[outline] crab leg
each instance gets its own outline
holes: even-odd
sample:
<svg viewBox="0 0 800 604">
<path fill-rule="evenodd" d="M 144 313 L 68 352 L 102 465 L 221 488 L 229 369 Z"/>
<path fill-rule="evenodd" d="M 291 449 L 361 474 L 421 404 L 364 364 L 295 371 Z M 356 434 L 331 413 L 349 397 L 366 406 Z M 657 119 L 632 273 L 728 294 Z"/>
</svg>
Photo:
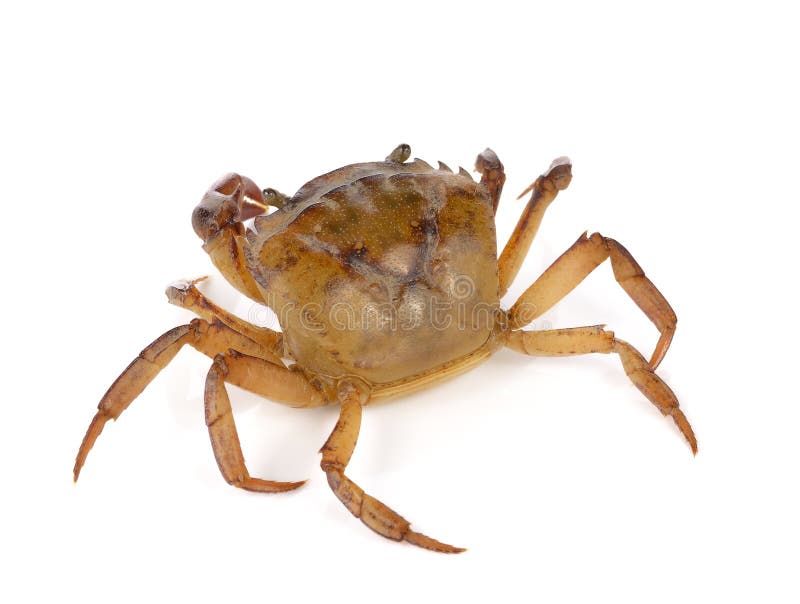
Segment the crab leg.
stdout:
<svg viewBox="0 0 800 604">
<path fill-rule="evenodd" d="M 579 239 L 540 276 L 521 296 L 509 311 L 509 325 L 512 329 L 521 328 L 540 316 L 570 292 L 600 264 L 610 257 L 615 279 L 655 325 L 661 334 L 649 363 L 653 369 L 657 368 L 669 348 L 676 327 L 677 317 L 665 298 L 648 278 L 628 250 L 616 241 L 596 233 L 588 237 L 584 232 Z"/>
<path fill-rule="evenodd" d="M 116 419 L 172 359 L 184 345 L 188 344 L 212 358 L 218 354 L 232 348 L 262 358 L 266 364 L 288 373 L 281 360 L 268 349 L 242 335 L 218 321 L 210 322 L 196 318 L 191 323 L 173 328 L 162 335 L 144 349 L 113 383 L 99 403 L 98 410 L 89 427 L 78 452 L 74 468 L 74 481 L 78 479 L 79 474 L 89 452 L 109 419 Z"/>
<path fill-rule="evenodd" d="M 695 455 L 697 451 L 697 442 L 690 424 L 681 410 L 676 396 L 666 383 L 654 373 L 652 368 L 641 354 L 629 344 L 616 338 L 613 332 L 604 330 L 602 326 L 593 326 L 542 331 L 532 331 L 516 330 L 508 333 L 507 346 L 521 353 L 534 356 L 563 356 L 594 353 L 615 353 L 619 356 L 626 374 L 633 383 L 663 415 L 671 417 L 689 444 Z"/>
<path fill-rule="evenodd" d="M 300 407 L 320 406 L 326 403 L 324 397 L 300 374 L 275 365 L 264 359 L 245 355 L 233 350 L 216 356 L 207 375 L 204 400 L 205 406 L 205 419 L 217 463 L 222 475 L 229 484 L 246 490 L 262 492 L 280 492 L 297 488 L 306 482 L 275 482 L 251 477 L 246 467 L 228 395 L 224 383 L 228 382 L 274 400 Z"/>
<path fill-rule="evenodd" d="M 499 279 L 500 287 L 498 296 L 503 297 L 518 273 L 541 223 L 546 210 L 557 195 L 559 191 L 567 188 L 571 181 L 571 164 L 569 158 L 561 157 L 554 160 L 548 170 L 534 181 L 518 198 L 522 197 L 530 191 L 531 196 L 523 212 L 498 261 Z"/>
<path fill-rule="evenodd" d="M 194 280 L 179 280 L 169 285 L 166 290 L 166 294 L 170 303 L 188 310 L 208 321 L 213 321 L 217 319 L 235 331 L 256 342 L 260 343 L 271 351 L 276 356 L 283 357 L 283 338 L 281 333 L 268 328 L 256 326 L 226 311 L 214 303 L 198 290 L 195 284 L 207 278 L 202 277 Z"/>
<path fill-rule="evenodd" d="M 354 450 L 358 436 L 361 422 L 362 404 L 360 392 L 350 384 L 344 382 L 340 388 L 339 398 L 341 405 L 340 417 L 333 431 L 321 450 L 322 456 L 321 467 L 326 473 L 331 489 L 353 515 L 374 531 L 383 536 L 396 541 L 404 540 L 424 548 L 444 553 L 460 553 L 465 549 L 445 544 L 410 529 L 410 522 L 381 502 L 367 494 L 356 484 L 347 477 L 344 472 Z"/>
<path fill-rule="evenodd" d="M 494 151 L 487 148 L 476 157 L 475 169 L 481 173 L 481 184 L 487 187 L 495 215 L 499 204 L 499 200 L 506 178 L 503 165 Z"/>
</svg>

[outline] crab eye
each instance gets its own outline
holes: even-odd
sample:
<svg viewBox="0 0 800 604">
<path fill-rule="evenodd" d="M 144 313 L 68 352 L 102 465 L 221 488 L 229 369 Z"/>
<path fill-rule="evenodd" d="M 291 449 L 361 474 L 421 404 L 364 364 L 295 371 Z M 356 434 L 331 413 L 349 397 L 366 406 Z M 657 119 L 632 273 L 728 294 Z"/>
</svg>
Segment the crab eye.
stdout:
<svg viewBox="0 0 800 604">
<path fill-rule="evenodd" d="M 289 199 L 287 196 L 272 188 L 267 188 L 262 191 L 263 199 L 265 204 L 278 208 L 284 207 Z"/>
</svg>

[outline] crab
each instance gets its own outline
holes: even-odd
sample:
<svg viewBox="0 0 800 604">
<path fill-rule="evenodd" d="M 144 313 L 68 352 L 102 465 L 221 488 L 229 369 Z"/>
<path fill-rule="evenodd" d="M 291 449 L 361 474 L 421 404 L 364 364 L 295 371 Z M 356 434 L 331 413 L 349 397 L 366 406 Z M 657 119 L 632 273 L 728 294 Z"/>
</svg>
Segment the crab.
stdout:
<svg viewBox="0 0 800 604">
<path fill-rule="evenodd" d="M 246 490 L 272 493 L 293 490 L 305 482 L 280 482 L 251 476 L 246 467 L 225 383 L 232 384 L 289 406 L 307 408 L 339 403 L 339 419 L 321 450 L 321 467 L 333 492 L 353 515 L 383 537 L 446 553 L 465 551 L 413 530 L 409 521 L 357 485 L 346 473 L 359 433 L 364 406 L 418 389 L 473 368 L 504 346 L 529 356 L 563 356 L 596 353 L 617 354 L 629 379 L 662 414 L 670 416 L 696 454 L 698 441 L 673 392 L 655 371 L 669 348 L 677 324 L 674 310 L 622 244 L 598 233 L 581 235 L 506 311 L 499 303 L 519 271 L 549 205 L 572 181 L 571 161 L 561 156 L 519 196 L 531 196 L 507 244 L 498 258 L 494 219 L 505 180 L 503 164 L 490 148 L 477 155 L 478 182 L 463 167 L 456 173 L 440 162 L 437 168 L 410 156 L 410 146 L 402 144 L 383 161 L 352 164 L 312 179 L 291 198 L 273 189 L 261 190 L 250 178 L 229 173 L 212 185 L 192 214 L 192 225 L 216 267 L 239 292 L 276 312 L 281 332 L 249 323 L 214 304 L 196 287 L 199 279 L 175 282 L 166 288 L 168 300 L 200 317 L 164 333 L 141 352 L 104 394 L 80 447 L 73 470 L 76 482 L 88 454 L 109 419 L 116 419 L 187 343 L 213 359 L 205 384 L 205 420 L 219 469 L 227 483 Z M 608 258 L 616 280 L 661 333 L 650 360 L 602 325 L 533 331 L 524 328 L 563 298 Z"/>
</svg>

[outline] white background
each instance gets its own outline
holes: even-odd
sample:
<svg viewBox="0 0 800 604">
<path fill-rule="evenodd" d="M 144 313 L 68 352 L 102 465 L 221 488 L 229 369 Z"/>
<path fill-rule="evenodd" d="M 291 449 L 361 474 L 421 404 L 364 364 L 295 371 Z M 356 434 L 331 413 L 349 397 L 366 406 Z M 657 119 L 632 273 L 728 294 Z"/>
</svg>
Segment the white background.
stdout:
<svg viewBox="0 0 800 604">
<path fill-rule="evenodd" d="M 798 429 L 796 281 L 798 180 L 797 20 L 783 3 L 532 3 L 408 2 L 252 5 L 30 3 L 0 13 L 3 257 L 2 436 L 2 600 L 219 602 L 476 600 L 561 602 L 794 601 L 798 600 Z M 560 154 L 574 159 L 574 183 L 551 207 L 524 267 L 504 302 L 507 306 L 586 228 L 623 241 L 672 303 L 680 318 L 677 336 L 658 373 L 674 388 L 700 439 L 695 459 L 677 431 L 628 382 L 616 357 L 533 359 L 506 350 L 454 382 L 365 411 L 360 440 L 348 474 L 433 537 L 470 549 L 450 557 L 381 539 L 351 517 L 328 489 L 316 452 L 336 421 L 336 408 L 294 411 L 233 389 L 234 408 L 251 474 L 279 480 L 312 479 L 290 495 L 256 495 L 228 487 L 217 471 L 203 421 L 202 386 L 209 360 L 187 349 L 99 439 L 76 486 L 70 477 L 74 455 L 99 398 L 120 371 L 149 340 L 191 316 L 166 304 L 162 288 L 174 278 L 213 274 L 204 291 L 244 317 L 253 310 L 214 272 L 189 224 L 190 212 L 208 186 L 223 172 L 236 171 L 290 194 L 309 178 L 346 163 L 381 159 L 399 142 L 411 143 L 414 156 L 471 168 L 476 153 L 490 145 L 506 164 L 508 180 L 497 221 L 504 242 L 524 205 L 513 198 Z M 658 334 L 603 266 L 536 324 L 540 328 L 604 323 L 649 355 Z"/>
</svg>

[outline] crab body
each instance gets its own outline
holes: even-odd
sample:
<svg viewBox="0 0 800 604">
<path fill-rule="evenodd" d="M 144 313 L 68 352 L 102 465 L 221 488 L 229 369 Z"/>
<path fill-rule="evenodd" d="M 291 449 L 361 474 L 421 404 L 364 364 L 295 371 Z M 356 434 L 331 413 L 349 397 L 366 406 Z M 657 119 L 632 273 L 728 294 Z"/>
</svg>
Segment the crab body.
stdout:
<svg viewBox="0 0 800 604">
<path fill-rule="evenodd" d="M 532 194 L 513 233 L 498 257 L 494 218 L 505 179 L 502 163 L 489 148 L 475 162 L 482 179 L 477 183 L 462 169 L 455 173 L 441 163 L 437 169 L 418 159 L 407 163 L 411 148 L 401 144 L 382 162 L 352 164 L 313 179 L 290 198 L 272 189 L 260 190 L 249 177 L 226 174 L 210 188 L 192 214 L 192 224 L 214 264 L 233 286 L 255 301 L 266 304 L 276 312 L 282 332 L 251 324 L 219 307 L 202 294 L 194 281 L 181 281 L 166 288 L 169 300 L 201 317 L 167 332 L 148 345 L 106 392 L 81 444 L 74 467 L 75 480 L 106 421 L 117 418 L 184 345 L 191 345 L 213 359 L 205 383 L 204 412 L 212 445 L 221 474 L 229 484 L 252 491 L 277 492 L 298 488 L 303 482 L 277 482 L 248 475 L 225 384 L 233 384 L 297 408 L 339 403 L 340 418 L 323 448 L 321 466 L 332 490 L 350 512 L 382 536 L 442 552 L 464 551 L 413 531 L 408 521 L 359 487 L 345 472 L 359 433 L 363 408 L 374 400 L 401 394 L 463 371 L 485 360 L 502 345 L 530 356 L 564 356 L 593 353 L 617 354 L 630 381 L 665 415 L 670 416 L 696 453 L 696 438 L 673 393 L 655 372 L 670 344 L 677 321 L 674 311 L 624 246 L 598 233 L 584 234 L 537 279 L 507 311 L 498 303 L 519 271 L 548 206 L 571 181 L 571 162 L 561 157 L 524 192 Z M 606 259 L 610 260 L 616 280 L 655 325 L 661 335 L 650 360 L 601 325 L 539 331 L 523 329 L 560 300 Z M 244 226 L 253 217 L 252 229 Z"/>
<path fill-rule="evenodd" d="M 476 350 L 488 340 L 494 327 L 494 309 L 499 307 L 496 241 L 492 205 L 486 190 L 465 173 L 452 173 L 417 160 L 409 163 L 376 162 L 347 166 L 311 181 L 276 212 L 255 218 L 253 231 L 248 232 L 245 250 L 249 269 L 267 303 L 278 315 L 287 353 L 309 373 L 335 377 L 353 374 L 373 385 L 395 382 L 419 374 Z"/>
</svg>

